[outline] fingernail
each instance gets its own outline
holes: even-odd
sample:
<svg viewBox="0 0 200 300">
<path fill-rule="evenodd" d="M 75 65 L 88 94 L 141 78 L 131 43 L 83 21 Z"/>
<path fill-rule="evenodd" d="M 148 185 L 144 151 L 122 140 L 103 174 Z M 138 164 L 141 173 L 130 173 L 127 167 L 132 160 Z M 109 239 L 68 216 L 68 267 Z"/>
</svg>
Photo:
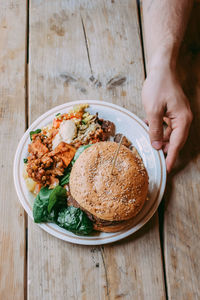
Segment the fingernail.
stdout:
<svg viewBox="0 0 200 300">
<path fill-rule="evenodd" d="M 162 142 L 160 141 L 152 141 L 152 146 L 156 149 L 158 150 L 162 148 Z"/>
</svg>

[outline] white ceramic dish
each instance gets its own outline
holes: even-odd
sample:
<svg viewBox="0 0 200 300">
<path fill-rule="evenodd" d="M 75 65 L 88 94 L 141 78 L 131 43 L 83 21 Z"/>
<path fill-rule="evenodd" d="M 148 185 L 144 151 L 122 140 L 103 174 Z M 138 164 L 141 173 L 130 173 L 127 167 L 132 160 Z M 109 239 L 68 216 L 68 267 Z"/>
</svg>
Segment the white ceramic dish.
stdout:
<svg viewBox="0 0 200 300">
<path fill-rule="evenodd" d="M 40 227 L 57 238 L 76 244 L 93 245 L 99 245 L 114 242 L 124 238 L 132 234 L 142 227 L 154 214 L 158 207 L 163 195 L 166 183 L 166 169 L 164 156 L 162 151 L 156 151 L 151 146 L 148 133 L 148 128 L 144 122 L 139 119 L 136 115 L 121 107 L 107 102 L 92 100 L 85 100 L 66 103 L 56 107 L 48 111 L 37 119 L 29 128 L 25 133 L 20 141 L 15 155 L 14 164 L 14 182 L 18 197 L 23 207 L 31 219 L 33 219 L 32 212 L 32 208 L 34 197 L 27 189 L 25 182 L 22 175 L 23 169 L 23 158 L 27 157 L 28 153 L 27 149 L 30 142 L 29 133 L 32 130 L 43 127 L 51 122 L 56 114 L 66 112 L 76 104 L 84 103 L 88 103 L 90 106 L 88 110 L 92 113 L 98 112 L 100 117 L 114 122 L 116 129 L 116 133 L 123 133 L 132 143 L 135 146 L 143 160 L 149 176 L 149 189 L 148 200 L 139 214 L 136 216 L 135 221 L 131 228 L 115 233 L 95 233 L 91 236 L 77 236 L 70 232 L 65 230 L 54 224 L 50 223 L 39 224 Z"/>
</svg>

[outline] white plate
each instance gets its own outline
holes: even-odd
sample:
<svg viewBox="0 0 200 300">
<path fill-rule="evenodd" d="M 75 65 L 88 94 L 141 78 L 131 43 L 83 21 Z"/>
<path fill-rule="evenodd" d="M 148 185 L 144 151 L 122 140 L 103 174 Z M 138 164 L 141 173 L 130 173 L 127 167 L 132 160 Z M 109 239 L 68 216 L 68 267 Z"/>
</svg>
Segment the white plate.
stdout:
<svg viewBox="0 0 200 300">
<path fill-rule="evenodd" d="M 148 200 L 139 214 L 136 216 L 135 221 L 131 228 L 115 233 L 96 233 L 91 236 L 78 236 L 51 223 L 38 224 L 39 226 L 52 235 L 62 240 L 77 244 L 92 245 L 99 245 L 114 242 L 124 238 L 132 234 L 142 227 L 154 214 L 158 207 L 163 195 L 166 183 L 166 169 L 164 156 L 162 151 L 156 151 L 151 146 L 148 133 L 148 128 L 144 122 L 140 120 L 137 116 L 122 107 L 102 101 L 85 100 L 81 101 L 70 102 L 56 107 L 48 111 L 37 119 L 29 128 L 25 133 L 20 141 L 15 155 L 14 166 L 14 178 L 15 186 L 20 202 L 31 219 L 33 219 L 32 212 L 32 208 L 34 197 L 27 189 L 25 182 L 22 175 L 23 171 L 23 158 L 26 158 L 28 154 L 28 144 L 30 143 L 29 132 L 43 127 L 51 122 L 57 113 L 64 113 L 71 109 L 75 104 L 86 103 L 90 105 L 88 111 L 94 114 L 98 111 L 100 119 L 101 118 L 112 121 L 116 127 L 116 133 L 123 133 L 132 143 L 135 146 L 143 160 L 149 176 L 149 187 Z"/>
</svg>

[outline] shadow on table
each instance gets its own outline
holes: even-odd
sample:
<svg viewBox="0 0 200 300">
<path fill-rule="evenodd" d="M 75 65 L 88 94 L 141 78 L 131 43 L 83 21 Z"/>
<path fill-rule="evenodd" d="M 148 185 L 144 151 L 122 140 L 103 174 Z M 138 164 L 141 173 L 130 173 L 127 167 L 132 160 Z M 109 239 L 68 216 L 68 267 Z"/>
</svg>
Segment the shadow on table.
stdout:
<svg viewBox="0 0 200 300">
<path fill-rule="evenodd" d="M 173 179 L 187 167 L 192 160 L 200 171 L 200 161 L 197 159 L 200 152 L 200 3 L 195 3 L 184 39 L 182 45 L 180 52 L 177 69 L 183 89 L 189 100 L 193 114 L 193 121 L 191 127 L 189 136 L 187 141 L 180 153 L 176 164 L 173 170 L 168 176 L 166 189 L 163 201 L 161 203 L 158 210 L 159 214 L 159 223 L 160 229 L 161 247 L 163 247 L 163 238 L 162 231 L 163 233 L 164 212 L 166 209 L 170 200 L 173 189 Z M 157 224 L 157 218 L 154 214 L 154 217 L 138 231 L 132 235 L 118 242 L 113 243 L 110 245 L 124 245 L 141 238 L 152 231 Z"/>
<path fill-rule="evenodd" d="M 195 163 L 196 167 L 200 170 L 200 161 L 198 161 L 198 156 L 200 152 L 200 3 L 195 3 L 190 20 L 184 39 L 180 53 L 178 64 L 178 72 L 183 89 L 189 100 L 193 114 L 193 120 L 190 131 L 188 139 L 184 147 L 181 151 L 177 163 L 168 178 L 165 196 L 165 210 L 171 195 L 173 188 L 173 178 L 187 167 L 191 161 Z"/>
<path fill-rule="evenodd" d="M 158 226 L 158 220 L 156 214 L 156 212 L 153 217 L 140 229 L 136 232 L 126 238 L 123 239 L 117 242 L 111 244 L 109 244 L 114 246 L 117 245 L 121 245 L 121 244 L 125 245 L 129 243 L 132 243 L 133 241 L 137 241 L 138 239 L 143 238 L 144 235 L 151 234 L 151 232 L 153 232 L 155 227 Z"/>
</svg>

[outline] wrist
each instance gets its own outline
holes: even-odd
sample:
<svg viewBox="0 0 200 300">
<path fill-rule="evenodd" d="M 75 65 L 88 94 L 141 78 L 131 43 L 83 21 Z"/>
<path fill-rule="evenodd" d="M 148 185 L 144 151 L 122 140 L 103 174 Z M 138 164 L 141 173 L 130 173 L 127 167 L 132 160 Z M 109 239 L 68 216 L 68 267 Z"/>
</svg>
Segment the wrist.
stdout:
<svg viewBox="0 0 200 300">
<path fill-rule="evenodd" d="M 177 58 L 178 54 L 178 49 L 176 49 L 170 46 L 164 46 L 166 47 L 160 46 L 155 52 L 149 59 L 147 66 L 147 73 L 149 73 L 155 70 L 156 71 L 162 69 L 166 70 L 170 70 L 173 72 L 175 71 L 176 67 Z"/>
</svg>

